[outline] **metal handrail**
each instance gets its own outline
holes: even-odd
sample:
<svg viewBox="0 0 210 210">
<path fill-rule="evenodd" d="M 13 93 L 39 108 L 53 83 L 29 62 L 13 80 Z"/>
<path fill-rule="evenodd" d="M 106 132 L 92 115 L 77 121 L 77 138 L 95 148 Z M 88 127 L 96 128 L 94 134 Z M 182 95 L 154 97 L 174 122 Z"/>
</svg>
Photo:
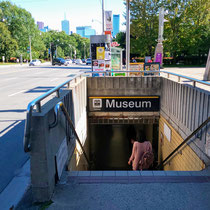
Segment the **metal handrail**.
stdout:
<svg viewBox="0 0 210 210">
<path fill-rule="evenodd" d="M 176 76 L 180 78 L 184 78 L 190 80 L 194 82 L 194 87 L 196 82 L 197 82 L 204 85 L 210 86 L 210 82 L 203 81 L 192 78 L 186 76 L 173 73 L 165 71 L 131 71 L 122 70 L 118 70 L 114 71 L 87 71 L 81 72 L 77 74 L 73 77 L 60 85 L 52 89 L 35 99 L 31 102 L 28 104 L 26 112 L 27 112 L 26 119 L 25 127 L 25 131 L 23 143 L 25 153 L 30 151 L 30 144 L 29 146 L 30 138 L 31 120 L 32 112 L 35 105 L 36 107 L 37 112 L 41 112 L 41 101 L 46 98 L 52 94 L 56 92 L 57 93 L 57 97 L 59 97 L 59 90 L 67 84 L 70 86 L 70 82 L 75 79 L 82 76 L 83 75 L 88 73 L 92 74 L 105 73 L 137 73 L 141 72 L 146 73 L 166 73 L 170 75 L 170 74 Z M 105 77 L 108 75 L 104 74 L 104 78 Z"/>
<path fill-rule="evenodd" d="M 153 73 L 165 73 L 170 75 L 177 76 L 179 78 L 184 78 L 189 80 L 193 82 L 195 82 L 205 85 L 210 86 L 210 82 L 200 80 L 186 76 L 170 72 L 166 71 L 161 71 L 163 70 L 159 71 L 160 70 L 152 71 L 141 71 L 137 70 L 139 71 L 132 70 L 128 71 L 124 70 L 118 70 L 114 71 L 85 71 L 84 73 L 96 74 L 103 73 L 148 73 L 146 74 Z M 106 76 L 105 74 L 104 77 Z M 149 74 L 148 76 L 150 76 Z M 195 87 L 195 83 L 194 84 Z"/>
<path fill-rule="evenodd" d="M 72 78 L 52 89 L 35 99 L 31 102 L 28 104 L 26 112 L 27 112 L 26 116 L 25 131 L 23 143 L 24 149 L 25 152 L 29 152 L 31 148 L 29 144 L 30 138 L 31 120 L 32 112 L 35 105 L 36 107 L 37 112 L 41 112 L 41 101 L 46 98 L 52 94 L 56 92 L 57 96 L 58 97 L 59 97 L 59 93 L 60 89 L 66 85 L 70 86 L 70 82 L 83 74 L 84 73 L 78 73 L 78 74 L 72 77 Z"/>
<path fill-rule="evenodd" d="M 195 130 L 179 145 L 162 161 L 156 168 L 158 169 L 165 164 L 167 160 L 168 161 L 172 156 L 176 152 L 185 144 L 186 144 L 188 140 L 189 140 L 199 131 L 206 125 L 210 122 L 210 117 L 208 117 L 207 120 L 206 120 Z"/>
<path fill-rule="evenodd" d="M 200 80 L 196 79 L 186 76 L 174 73 L 166 71 L 160 71 L 161 73 L 165 73 L 170 75 L 170 74 L 174 76 L 177 76 L 179 78 L 184 78 L 192 81 L 195 82 L 205 85 L 210 86 L 210 82 Z"/>
<path fill-rule="evenodd" d="M 72 121 L 67 110 L 65 106 L 62 102 L 59 102 L 56 106 L 56 112 L 57 114 L 60 107 L 69 124 L 72 129 L 77 141 L 79 144 L 81 148 L 83 153 L 84 153 L 85 158 L 90 168 L 90 164 L 91 165 L 88 157 L 84 149 L 77 133 L 74 126 Z M 58 121 L 56 120 L 56 125 Z M 57 117 L 55 118 L 57 119 Z"/>
</svg>

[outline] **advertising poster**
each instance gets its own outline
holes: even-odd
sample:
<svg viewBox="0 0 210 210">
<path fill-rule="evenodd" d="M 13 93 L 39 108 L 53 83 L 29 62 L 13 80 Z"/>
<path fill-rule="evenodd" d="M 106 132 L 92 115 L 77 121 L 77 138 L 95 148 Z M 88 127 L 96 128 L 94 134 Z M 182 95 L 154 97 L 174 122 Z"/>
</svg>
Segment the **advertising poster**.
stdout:
<svg viewBox="0 0 210 210">
<path fill-rule="evenodd" d="M 93 71 L 104 71 L 105 69 L 105 61 L 103 60 L 94 60 L 93 63 Z M 99 76 L 103 76 L 105 74 L 101 73 L 98 73 L 100 74 L 94 74 L 93 77 Z"/>
<path fill-rule="evenodd" d="M 144 71 L 144 63 L 130 63 L 130 71 L 138 71 L 140 72 L 132 72 L 128 74 L 131 76 L 142 76 L 145 74 L 142 72 L 141 71 Z"/>
<path fill-rule="evenodd" d="M 105 11 L 105 17 L 106 31 L 112 31 L 113 30 L 112 21 L 112 11 Z"/>
<path fill-rule="evenodd" d="M 97 47 L 96 50 L 97 51 L 96 55 L 96 59 L 99 60 L 104 60 L 105 58 L 105 48 L 103 47 Z"/>
<path fill-rule="evenodd" d="M 159 62 L 161 66 L 162 62 L 162 53 L 157 53 L 156 55 L 155 62 Z"/>
<path fill-rule="evenodd" d="M 111 62 L 112 61 L 109 60 L 105 61 L 105 70 L 111 70 Z"/>
</svg>

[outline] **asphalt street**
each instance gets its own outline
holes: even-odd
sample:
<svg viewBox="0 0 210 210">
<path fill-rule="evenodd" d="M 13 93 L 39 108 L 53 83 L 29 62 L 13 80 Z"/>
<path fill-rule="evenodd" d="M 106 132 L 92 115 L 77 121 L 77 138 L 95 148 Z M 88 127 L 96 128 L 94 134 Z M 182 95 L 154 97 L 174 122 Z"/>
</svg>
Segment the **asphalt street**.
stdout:
<svg viewBox="0 0 210 210">
<path fill-rule="evenodd" d="M 42 64 L 41 66 L 31 67 L 27 65 L 19 66 L 0 66 L 0 137 L 0 167 L 1 171 L 0 176 L 0 194 L 25 163 L 29 157 L 23 150 L 23 139 L 26 114 L 26 110 L 28 103 L 49 90 L 66 81 L 79 72 L 90 69 L 90 66 L 72 64 L 69 66 L 53 67 L 49 64 Z"/>
</svg>

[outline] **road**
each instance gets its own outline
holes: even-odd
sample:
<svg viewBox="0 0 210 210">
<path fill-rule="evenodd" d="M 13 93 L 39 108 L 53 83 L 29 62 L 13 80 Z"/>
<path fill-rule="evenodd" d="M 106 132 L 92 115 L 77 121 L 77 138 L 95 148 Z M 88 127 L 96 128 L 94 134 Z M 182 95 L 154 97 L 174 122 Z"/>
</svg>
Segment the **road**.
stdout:
<svg viewBox="0 0 210 210">
<path fill-rule="evenodd" d="M 49 64 L 45 64 L 37 67 L 29 67 L 28 65 L 7 67 L 0 66 L 0 114 L 0 167 L 1 171 L 0 176 L 0 194 L 25 163 L 29 157 L 23 150 L 23 139 L 26 114 L 26 110 L 28 103 L 49 90 L 66 81 L 71 77 L 80 71 L 89 70 L 91 66 L 70 64 L 71 66 L 53 67 Z"/>
</svg>

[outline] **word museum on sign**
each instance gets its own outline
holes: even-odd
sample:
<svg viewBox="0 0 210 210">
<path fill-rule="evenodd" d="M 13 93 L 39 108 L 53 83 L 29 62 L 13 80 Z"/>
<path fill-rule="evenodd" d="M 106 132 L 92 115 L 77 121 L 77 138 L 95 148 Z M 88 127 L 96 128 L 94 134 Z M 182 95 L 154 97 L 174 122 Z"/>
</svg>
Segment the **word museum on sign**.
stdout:
<svg viewBox="0 0 210 210">
<path fill-rule="evenodd" d="M 159 111 L 160 107 L 159 104 L 159 96 L 137 96 L 135 97 L 89 97 L 90 103 L 90 111 L 128 111 L 132 112 L 135 111 Z"/>
</svg>

